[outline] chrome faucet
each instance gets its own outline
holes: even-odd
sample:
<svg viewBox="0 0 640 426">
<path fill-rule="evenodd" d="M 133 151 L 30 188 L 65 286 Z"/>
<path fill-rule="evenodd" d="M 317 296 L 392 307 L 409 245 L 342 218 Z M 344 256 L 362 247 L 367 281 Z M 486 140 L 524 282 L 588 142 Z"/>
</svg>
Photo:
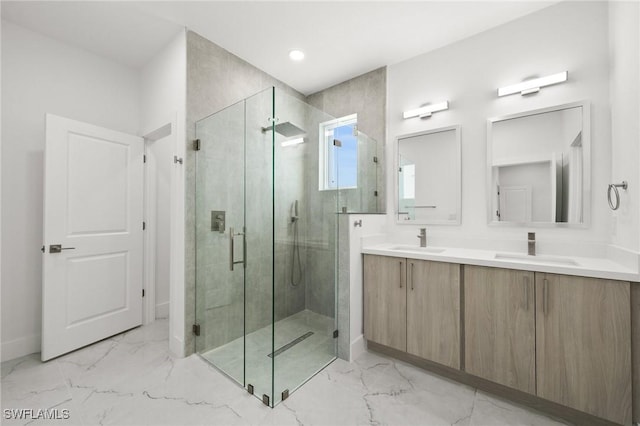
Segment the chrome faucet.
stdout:
<svg viewBox="0 0 640 426">
<path fill-rule="evenodd" d="M 416 236 L 420 239 L 420 247 L 426 247 L 427 243 L 426 230 L 426 228 L 420 228 L 420 234 Z"/>
<path fill-rule="evenodd" d="M 536 254 L 536 247 L 535 232 L 528 232 L 528 255 L 535 256 Z"/>
</svg>

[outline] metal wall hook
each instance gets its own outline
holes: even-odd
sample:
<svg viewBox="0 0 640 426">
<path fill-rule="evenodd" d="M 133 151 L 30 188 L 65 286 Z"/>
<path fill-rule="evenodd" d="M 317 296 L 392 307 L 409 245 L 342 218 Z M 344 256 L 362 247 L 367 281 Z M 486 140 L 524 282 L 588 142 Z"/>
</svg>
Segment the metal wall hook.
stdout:
<svg viewBox="0 0 640 426">
<path fill-rule="evenodd" d="M 622 183 L 616 184 L 609 184 L 607 192 L 608 202 L 611 209 L 615 211 L 620 207 L 620 197 L 618 187 L 620 187 L 624 190 L 627 190 L 628 186 L 627 181 L 622 181 Z M 615 203 L 613 203 L 611 195 L 613 189 L 615 196 Z"/>
</svg>

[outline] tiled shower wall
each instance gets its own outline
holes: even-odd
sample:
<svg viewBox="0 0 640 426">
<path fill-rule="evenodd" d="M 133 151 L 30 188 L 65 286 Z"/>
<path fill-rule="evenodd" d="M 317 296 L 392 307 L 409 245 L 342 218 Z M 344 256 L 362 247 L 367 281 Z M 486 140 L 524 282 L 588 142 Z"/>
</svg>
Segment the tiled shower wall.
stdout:
<svg viewBox="0 0 640 426">
<path fill-rule="evenodd" d="M 270 86 L 275 86 L 295 98 L 304 99 L 302 95 L 262 71 L 195 33 L 190 31 L 187 34 L 187 146 L 185 162 L 186 191 L 185 258 L 185 354 L 188 355 L 194 352 L 194 337 L 191 331 L 191 325 L 195 323 L 196 257 L 196 238 L 195 227 L 196 213 L 195 184 L 196 174 L 195 153 L 191 144 L 195 137 L 195 122 L 225 108 Z M 233 289 L 221 290 L 224 294 L 207 297 L 214 303 L 231 302 L 236 290 L 240 287 L 222 271 L 212 271 L 207 276 L 211 279 L 221 279 L 233 286 Z M 202 333 L 223 333 L 228 340 L 237 337 L 238 329 L 217 326 L 202 329 Z M 231 316 L 223 320 L 232 324 L 242 321 L 232 316 L 233 307 L 223 314 Z M 226 250 L 227 240 L 221 236 L 221 240 L 213 243 Z M 233 151 L 225 149 L 224 155 L 239 155 Z M 237 161 L 231 157 L 225 157 L 228 165 Z M 213 166 L 211 172 L 220 174 L 220 168 Z M 218 182 L 226 187 L 228 182 Z M 205 339 L 212 340 L 213 335 Z M 217 272 L 224 274 L 218 277 Z"/>
</svg>

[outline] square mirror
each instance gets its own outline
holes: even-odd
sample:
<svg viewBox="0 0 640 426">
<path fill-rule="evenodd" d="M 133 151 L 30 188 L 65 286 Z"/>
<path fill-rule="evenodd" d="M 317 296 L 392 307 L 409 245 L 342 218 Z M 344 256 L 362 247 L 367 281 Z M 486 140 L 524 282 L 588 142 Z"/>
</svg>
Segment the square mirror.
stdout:
<svg viewBox="0 0 640 426">
<path fill-rule="evenodd" d="M 590 190 L 590 154 L 589 107 L 587 103 L 573 103 L 490 119 L 488 123 L 487 141 L 488 179 L 488 216 L 490 224 L 501 224 L 531 226 L 584 226 L 588 223 Z"/>
<path fill-rule="evenodd" d="M 401 224 L 460 224 L 461 216 L 461 151 L 460 126 L 451 126 L 397 137 L 396 145 L 396 221 Z"/>
</svg>

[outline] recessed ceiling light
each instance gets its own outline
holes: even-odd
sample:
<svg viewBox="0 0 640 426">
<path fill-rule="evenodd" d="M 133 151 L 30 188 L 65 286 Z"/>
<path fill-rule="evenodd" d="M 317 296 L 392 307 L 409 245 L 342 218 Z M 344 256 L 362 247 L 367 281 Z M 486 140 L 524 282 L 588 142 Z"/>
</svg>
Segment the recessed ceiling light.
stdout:
<svg viewBox="0 0 640 426">
<path fill-rule="evenodd" d="M 305 55 L 303 54 L 305 53 L 300 50 L 296 49 L 294 49 L 289 52 L 289 56 L 291 60 L 295 61 L 299 61 L 303 60 Z"/>
</svg>

